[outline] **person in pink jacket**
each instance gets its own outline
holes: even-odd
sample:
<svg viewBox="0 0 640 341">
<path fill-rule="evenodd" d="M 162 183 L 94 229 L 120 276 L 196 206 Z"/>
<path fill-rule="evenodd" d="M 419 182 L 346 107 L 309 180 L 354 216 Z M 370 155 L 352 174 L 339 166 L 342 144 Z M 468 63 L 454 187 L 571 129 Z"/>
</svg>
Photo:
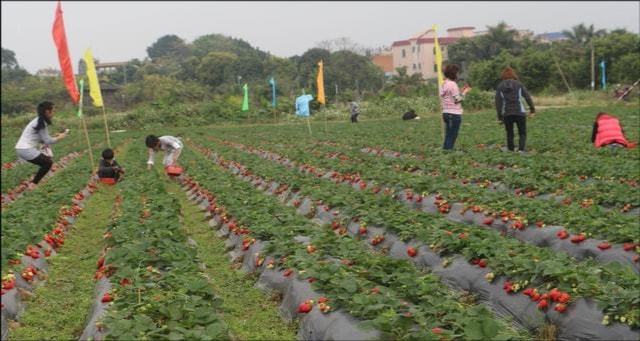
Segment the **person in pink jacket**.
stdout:
<svg viewBox="0 0 640 341">
<path fill-rule="evenodd" d="M 440 90 L 440 96 L 443 115 L 443 120 L 445 124 L 445 137 L 443 145 L 443 150 L 452 150 L 457 138 L 462 119 L 463 110 L 461 104 L 465 95 L 472 89 L 465 85 L 461 91 L 456 83 L 457 75 L 459 71 L 459 67 L 453 63 L 445 67 L 444 72 L 445 79 Z"/>
</svg>

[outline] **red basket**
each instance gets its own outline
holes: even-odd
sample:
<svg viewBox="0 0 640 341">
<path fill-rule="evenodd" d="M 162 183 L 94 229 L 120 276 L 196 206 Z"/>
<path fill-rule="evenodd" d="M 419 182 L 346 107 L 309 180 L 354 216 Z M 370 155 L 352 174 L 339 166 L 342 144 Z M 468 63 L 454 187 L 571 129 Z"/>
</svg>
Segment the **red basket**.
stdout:
<svg viewBox="0 0 640 341">
<path fill-rule="evenodd" d="M 178 166 L 167 166 L 165 170 L 166 170 L 167 175 L 172 176 L 177 176 L 181 175 L 183 171 L 182 167 Z"/>
<path fill-rule="evenodd" d="M 100 182 L 105 183 L 103 184 L 114 185 L 116 183 L 116 179 L 114 178 L 100 178 Z"/>
</svg>

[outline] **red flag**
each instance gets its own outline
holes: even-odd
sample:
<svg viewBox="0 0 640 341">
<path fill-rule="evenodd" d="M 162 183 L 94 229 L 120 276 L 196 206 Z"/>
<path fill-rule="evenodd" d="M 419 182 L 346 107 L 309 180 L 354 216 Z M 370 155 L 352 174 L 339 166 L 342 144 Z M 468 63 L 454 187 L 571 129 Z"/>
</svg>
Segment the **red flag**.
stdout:
<svg viewBox="0 0 640 341">
<path fill-rule="evenodd" d="M 66 36 L 60 0 L 58 2 L 52 31 L 54 40 L 57 50 L 61 69 L 64 82 L 66 87 L 73 102 L 77 105 L 80 96 L 76 84 L 70 56 L 67 44 Z"/>
</svg>

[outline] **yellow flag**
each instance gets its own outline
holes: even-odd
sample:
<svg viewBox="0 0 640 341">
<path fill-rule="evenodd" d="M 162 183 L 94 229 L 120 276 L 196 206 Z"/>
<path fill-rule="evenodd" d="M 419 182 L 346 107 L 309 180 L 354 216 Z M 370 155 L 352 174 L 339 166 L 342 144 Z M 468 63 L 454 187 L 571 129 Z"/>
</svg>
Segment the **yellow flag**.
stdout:
<svg viewBox="0 0 640 341">
<path fill-rule="evenodd" d="M 325 104 L 324 82 L 323 75 L 323 61 L 321 60 L 318 64 L 319 67 L 317 77 L 317 101 L 322 104 Z"/>
<path fill-rule="evenodd" d="M 103 107 L 103 102 L 100 87 L 91 50 L 87 49 L 84 55 L 84 59 L 86 66 L 86 74 L 89 81 L 90 95 L 93 101 L 93 105 L 96 107 Z"/>
<path fill-rule="evenodd" d="M 438 87 L 441 88 L 443 83 L 442 62 L 442 53 L 439 44 L 437 34 L 437 26 L 433 24 L 432 28 L 434 32 L 435 36 L 434 41 L 435 47 L 435 60 L 437 72 L 438 83 Z"/>
</svg>

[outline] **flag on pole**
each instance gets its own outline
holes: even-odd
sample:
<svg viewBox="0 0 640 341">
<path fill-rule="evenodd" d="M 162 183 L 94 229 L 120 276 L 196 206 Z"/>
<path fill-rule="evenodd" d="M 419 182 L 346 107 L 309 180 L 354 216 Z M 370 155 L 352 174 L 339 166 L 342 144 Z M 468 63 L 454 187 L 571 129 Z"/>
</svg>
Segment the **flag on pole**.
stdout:
<svg viewBox="0 0 640 341">
<path fill-rule="evenodd" d="M 91 50 L 87 49 L 84 55 L 84 59 L 86 67 L 86 73 L 90 90 L 90 96 L 93 101 L 93 105 L 96 107 L 103 107 L 103 102 L 100 87 L 96 71 L 94 61 Z"/>
<path fill-rule="evenodd" d="M 436 25 L 432 25 L 432 29 L 434 32 L 434 43 L 436 68 L 437 70 L 438 87 L 441 88 L 443 83 L 442 64 L 442 53 L 439 44 L 437 34 L 437 27 Z"/>
<path fill-rule="evenodd" d="M 64 82 L 68 92 L 72 100 L 76 105 L 79 101 L 80 95 L 77 88 L 68 48 L 64 24 L 60 0 L 59 2 L 58 0 L 52 32 L 53 37 L 58 53 L 59 61 Z"/>
<path fill-rule="evenodd" d="M 82 77 L 79 82 L 80 86 L 79 101 L 79 107 L 77 115 L 78 117 L 82 117 L 83 115 L 82 109 L 83 97 L 84 80 Z"/>
<path fill-rule="evenodd" d="M 271 84 L 272 90 L 272 107 L 276 108 L 276 86 L 275 81 L 273 77 L 271 77 L 269 81 L 270 86 Z"/>
<path fill-rule="evenodd" d="M 244 93 L 244 97 L 242 107 L 242 111 L 247 111 L 249 110 L 248 93 L 248 84 L 245 83 L 243 87 Z"/>
<path fill-rule="evenodd" d="M 601 80 L 601 86 L 603 90 L 606 89 L 606 63 L 603 59 L 600 64 L 601 70 L 601 75 L 602 73 Z"/>
<path fill-rule="evenodd" d="M 321 60 L 318 64 L 319 70 L 318 68 L 317 81 L 317 99 L 318 103 L 323 104 L 325 104 L 324 80 L 323 75 L 323 61 Z"/>
<path fill-rule="evenodd" d="M 295 103 L 296 115 L 304 117 L 310 117 L 309 102 L 313 100 L 313 96 L 311 95 L 306 95 L 304 94 L 298 97 L 297 96 Z"/>
</svg>

